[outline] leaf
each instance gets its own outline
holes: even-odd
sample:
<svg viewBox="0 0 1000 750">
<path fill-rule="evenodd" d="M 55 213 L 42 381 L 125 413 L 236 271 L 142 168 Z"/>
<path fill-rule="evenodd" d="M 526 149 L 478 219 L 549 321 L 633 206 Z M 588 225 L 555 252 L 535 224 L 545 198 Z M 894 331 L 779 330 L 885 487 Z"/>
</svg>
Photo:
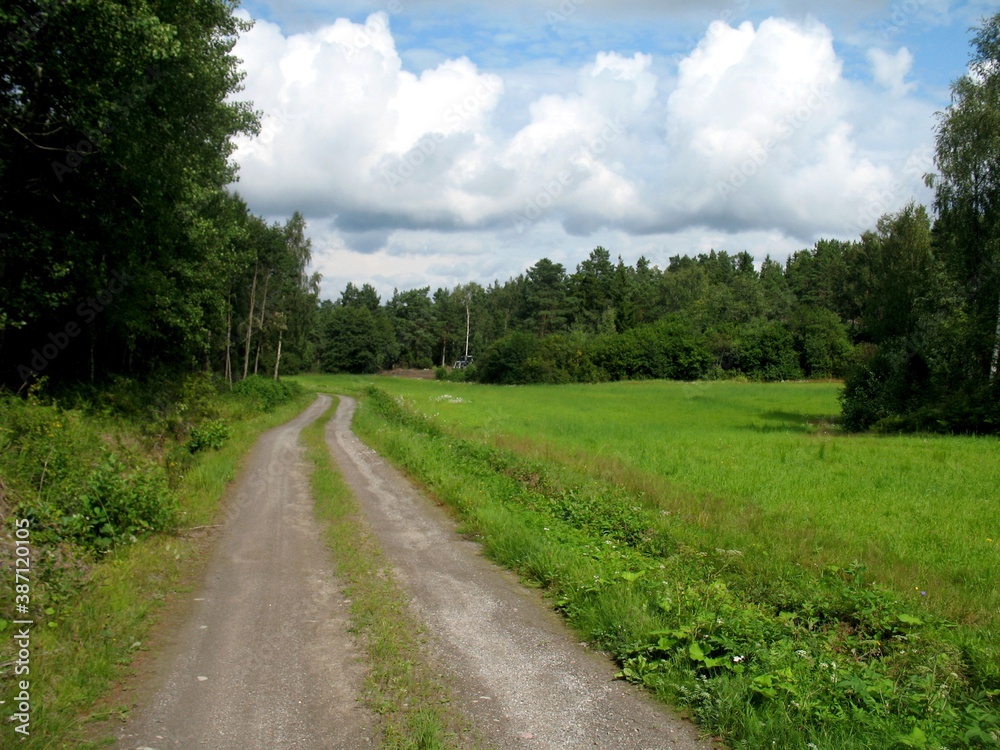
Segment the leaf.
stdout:
<svg viewBox="0 0 1000 750">
<path fill-rule="evenodd" d="M 917 626 L 923 625 L 922 619 L 908 614 L 899 614 L 898 619 L 901 623 Z"/>
<path fill-rule="evenodd" d="M 673 649 L 677 644 L 677 640 L 668 636 L 663 636 L 658 639 L 657 645 L 658 648 L 665 651 Z"/>
<path fill-rule="evenodd" d="M 905 736 L 899 736 L 898 741 L 906 747 L 919 748 L 927 748 L 927 736 L 920 728 L 915 726 L 909 735 Z"/>
<path fill-rule="evenodd" d="M 645 573 L 644 569 L 636 572 L 631 572 L 627 571 L 620 573 L 621 578 L 628 582 L 634 582 Z"/>
<path fill-rule="evenodd" d="M 700 645 L 696 642 L 692 642 L 689 647 L 689 654 L 691 659 L 697 661 L 705 662 L 705 655 Z"/>
</svg>

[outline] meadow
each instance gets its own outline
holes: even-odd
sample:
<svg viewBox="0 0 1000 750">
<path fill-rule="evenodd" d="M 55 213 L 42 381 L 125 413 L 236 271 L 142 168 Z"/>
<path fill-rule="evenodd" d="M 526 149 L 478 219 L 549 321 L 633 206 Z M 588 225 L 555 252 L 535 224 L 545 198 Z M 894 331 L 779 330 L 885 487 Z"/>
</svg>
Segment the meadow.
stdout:
<svg viewBox="0 0 1000 750">
<path fill-rule="evenodd" d="M 998 446 L 996 439 L 921 435 L 848 435 L 836 428 L 839 386 L 833 383 L 640 382 L 579 386 L 497 387 L 387 378 L 334 378 L 308 384 L 362 394 L 358 432 L 452 507 L 492 556 L 546 589 L 574 626 L 617 656 L 624 677 L 645 685 L 739 747 L 779 746 L 995 747 L 997 739 L 1000 516 Z"/>
</svg>

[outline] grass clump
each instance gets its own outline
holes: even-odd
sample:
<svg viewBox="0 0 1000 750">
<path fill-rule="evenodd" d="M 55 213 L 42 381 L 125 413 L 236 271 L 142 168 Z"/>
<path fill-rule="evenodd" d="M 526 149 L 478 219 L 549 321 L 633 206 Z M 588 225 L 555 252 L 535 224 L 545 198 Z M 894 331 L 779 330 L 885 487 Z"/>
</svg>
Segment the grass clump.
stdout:
<svg viewBox="0 0 1000 750">
<path fill-rule="evenodd" d="M 693 514 L 665 508 L 660 501 L 572 464 L 512 452 L 465 430 L 446 429 L 445 420 L 419 413 L 383 391 L 367 390 L 355 426 L 371 445 L 399 464 L 455 510 L 493 558 L 546 588 L 554 603 L 584 637 L 615 655 L 623 678 L 644 685 L 665 700 L 686 707 L 706 729 L 724 735 L 733 747 L 940 748 L 990 748 L 1000 743 L 1000 677 L 995 640 L 976 629 L 953 622 L 918 591 L 906 597 L 859 562 L 804 565 L 782 553 L 766 554 L 758 536 L 741 537 L 754 545 L 738 546 L 733 528 L 714 537 Z M 509 416 L 491 413 L 495 425 L 510 424 Z M 465 403 L 483 391 L 462 391 Z"/>
</svg>

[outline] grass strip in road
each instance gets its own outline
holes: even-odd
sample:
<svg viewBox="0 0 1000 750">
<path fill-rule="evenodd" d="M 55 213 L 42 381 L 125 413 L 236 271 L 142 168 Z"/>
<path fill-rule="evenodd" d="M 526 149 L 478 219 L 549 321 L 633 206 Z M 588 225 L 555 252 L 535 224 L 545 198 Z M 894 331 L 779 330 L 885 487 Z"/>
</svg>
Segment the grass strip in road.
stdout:
<svg viewBox="0 0 1000 750">
<path fill-rule="evenodd" d="M 390 567 L 361 516 L 352 492 L 334 466 L 325 438 L 325 429 L 336 408 L 336 400 L 330 410 L 302 432 L 301 440 L 305 447 L 311 468 L 311 487 L 317 516 L 323 526 L 336 573 L 351 604 L 352 627 L 370 660 L 364 701 L 380 718 L 383 748 L 390 750 L 440 750 L 472 747 L 472 743 L 461 738 L 469 734 L 449 702 L 447 689 L 428 664 L 423 653 L 421 627 L 409 610 L 406 596 L 396 583 Z"/>
</svg>

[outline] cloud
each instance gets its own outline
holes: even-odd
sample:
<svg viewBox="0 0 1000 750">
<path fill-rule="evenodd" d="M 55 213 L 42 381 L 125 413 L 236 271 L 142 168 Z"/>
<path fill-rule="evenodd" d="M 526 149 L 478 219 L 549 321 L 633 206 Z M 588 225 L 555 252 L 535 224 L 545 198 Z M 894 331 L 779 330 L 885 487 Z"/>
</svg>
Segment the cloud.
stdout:
<svg viewBox="0 0 1000 750">
<path fill-rule="evenodd" d="M 867 58 L 871 64 L 874 80 L 896 97 L 901 97 L 910 93 L 914 88 L 916 84 L 905 82 L 905 78 L 912 68 L 914 60 L 913 56 L 906 47 L 902 47 L 893 56 L 880 48 L 873 48 L 868 51 Z"/>
<path fill-rule="evenodd" d="M 875 204 L 889 211 L 908 201 L 920 177 L 901 172 L 905 160 L 930 140 L 933 107 L 914 99 L 906 78 L 914 59 L 904 47 L 894 55 L 871 49 L 872 80 L 848 80 L 830 29 L 816 21 L 770 18 L 757 24 L 716 21 L 677 63 L 643 52 L 600 51 L 572 69 L 552 60 L 530 60 L 523 71 L 487 71 L 466 57 L 434 58 L 426 69 L 411 71 L 404 64 L 385 11 L 356 23 L 343 19 L 297 34 L 285 34 L 276 24 L 260 21 L 238 41 L 235 53 L 245 61 L 247 97 L 266 113 L 260 137 L 240 142 L 235 157 L 241 166 L 240 190 L 254 211 L 278 217 L 301 209 L 318 233 L 317 252 L 372 259 L 357 267 L 376 268 L 375 258 L 415 277 L 421 257 L 440 272 L 450 262 L 520 272 L 530 244 L 542 238 L 553 255 L 559 246 L 605 244 L 604 236 L 639 238 L 673 236 L 785 237 L 788 243 L 811 244 L 814 237 L 849 234 Z M 926 133 L 913 124 L 926 116 Z M 892 133 L 891 144 L 877 134 Z"/>
</svg>

